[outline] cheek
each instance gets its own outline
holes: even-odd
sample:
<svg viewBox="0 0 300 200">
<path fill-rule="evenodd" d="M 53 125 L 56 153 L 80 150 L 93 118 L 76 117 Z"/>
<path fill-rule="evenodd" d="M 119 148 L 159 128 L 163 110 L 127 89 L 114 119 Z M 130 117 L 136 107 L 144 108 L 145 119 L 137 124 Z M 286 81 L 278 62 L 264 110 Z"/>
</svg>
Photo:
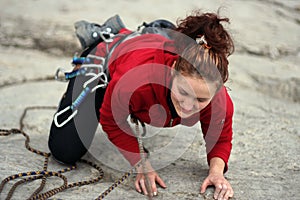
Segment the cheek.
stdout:
<svg viewBox="0 0 300 200">
<path fill-rule="evenodd" d="M 178 102 L 177 95 L 173 92 L 171 92 L 171 99 L 173 104 L 177 104 Z"/>
<path fill-rule="evenodd" d="M 180 102 L 180 100 L 181 102 L 183 98 L 182 95 L 179 94 L 179 93 L 175 93 L 173 94 L 175 99 Z"/>
<path fill-rule="evenodd" d="M 207 101 L 209 102 L 204 102 L 198 103 L 198 109 L 202 110 L 203 109 L 211 102 Z"/>
<path fill-rule="evenodd" d="M 172 88 L 171 91 L 171 97 L 172 101 L 176 101 L 177 102 L 182 100 L 182 95 L 180 95 L 179 91 L 174 88 Z"/>
</svg>

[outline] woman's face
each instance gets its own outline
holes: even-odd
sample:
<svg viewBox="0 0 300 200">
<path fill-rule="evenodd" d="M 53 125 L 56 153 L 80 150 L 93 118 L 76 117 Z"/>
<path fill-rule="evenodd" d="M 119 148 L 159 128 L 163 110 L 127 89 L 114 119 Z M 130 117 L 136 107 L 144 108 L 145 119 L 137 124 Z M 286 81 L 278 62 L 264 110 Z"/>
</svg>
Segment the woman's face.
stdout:
<svg viewBox="0 0 300 200">
<path fill-rule="evenodd" d="M 182 118 L 187 118 L 196 113 L 200 111 L 207 106 L 210 102 L 214 95 L 216 90 L 216 86 L 214 84 L 205 82 L 205 80 L 189 76 L 179 75 L 175 75 L 173 81 L 171 89 L 171 99 L 174 106 L 178 115 Z"/>
</svg>

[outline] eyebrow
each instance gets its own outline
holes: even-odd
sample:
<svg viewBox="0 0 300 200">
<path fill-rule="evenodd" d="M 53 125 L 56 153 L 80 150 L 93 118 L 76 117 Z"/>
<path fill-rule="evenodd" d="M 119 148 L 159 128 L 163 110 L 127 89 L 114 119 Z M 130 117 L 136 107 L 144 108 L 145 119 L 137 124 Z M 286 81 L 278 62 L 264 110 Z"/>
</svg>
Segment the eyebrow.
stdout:
<svg viewBox="0 0 300 200">
<path fill-rule="evenodd" d="M 210 99 L 211 98 L 199 97 L 195 97 L 195 99 L 202 101 L 206 101 Z M 188 94 L 190 94 L 180 86 L 178 86 L 178 89 Z"/>
</svg>

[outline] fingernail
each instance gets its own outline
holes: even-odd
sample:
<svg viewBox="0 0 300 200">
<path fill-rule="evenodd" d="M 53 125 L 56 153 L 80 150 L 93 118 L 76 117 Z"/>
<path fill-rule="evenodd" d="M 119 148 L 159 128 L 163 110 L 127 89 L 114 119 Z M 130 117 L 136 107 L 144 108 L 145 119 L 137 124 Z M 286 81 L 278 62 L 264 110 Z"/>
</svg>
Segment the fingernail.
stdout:
<svg viewBox="0 0 300 200">
<path fill-rule="evenodd" d="M 155 195 L 153 196 L 157 196 L 157 192 L 152 193 Z"/>
</svg>

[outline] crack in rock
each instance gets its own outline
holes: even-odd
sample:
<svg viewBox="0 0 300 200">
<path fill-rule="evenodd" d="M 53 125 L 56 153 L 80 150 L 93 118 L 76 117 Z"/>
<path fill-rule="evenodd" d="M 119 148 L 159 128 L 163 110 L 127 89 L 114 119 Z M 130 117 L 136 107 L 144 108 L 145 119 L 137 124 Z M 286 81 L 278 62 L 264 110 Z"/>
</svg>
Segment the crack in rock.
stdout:
<svg viewBox="0 0 300 200">
<path fill-rule="evenodd" d="M 285 56 L 296 56 L 299 54 L 300 50 L 300 48 L 294 49 L 289 49 L 286 47 L 272 47 L 269 45 L 267 45 L 263 47 L 257 47 L 253 48 L 253 47 L 246 45 L 244 45 L 238 44 L 236 50 L 237 53 L 241 53 L 251 55 L 262 57 L 265 57 L 273 59 L 278 59 Z"/>
<path fill-rule="evenodd" d="M 282 80 L 283 79 L 272 77 L 267 77 L 254 75 L 250 75 L 256 84 L 256 88 L 257 90 L 269 95 L 269 96 L 290 100 L 294 102 L 300 102 L 300 87 L 299 89 L 300 82 L 300 78 L 296 77 L 294 77 Z"/>
<path fill-rule="evenodd" d="M 75 50 L 80 50 L 79 43 L 73 31 L 70 27 L 51 23 L 52 22 L 44 23 L 46 22 L 31 21 L 18 18 L 11 19 L 7 18 L 2 18 L 0 21 L 0 44 L 3 46 L 10 46 L 27 49 L 35 49 L 54 55 L 62 56 L 63 54 L 68 55 L 73 55 Z"/>
<path fill-rule="evenodd" d="M 54 77 L 49 75 L 49 76 L 42 77 L 38 77 L 33 79 L 24 79 L 15 81 L 11 81 L 11 82 L 7 80 L 0 84 L 0 89 L 6 88 L 7 87 L 19 85 L 27 83 L 34 83 L 48 81 L 53 81 L 55 80 Z"/>
</svg>

